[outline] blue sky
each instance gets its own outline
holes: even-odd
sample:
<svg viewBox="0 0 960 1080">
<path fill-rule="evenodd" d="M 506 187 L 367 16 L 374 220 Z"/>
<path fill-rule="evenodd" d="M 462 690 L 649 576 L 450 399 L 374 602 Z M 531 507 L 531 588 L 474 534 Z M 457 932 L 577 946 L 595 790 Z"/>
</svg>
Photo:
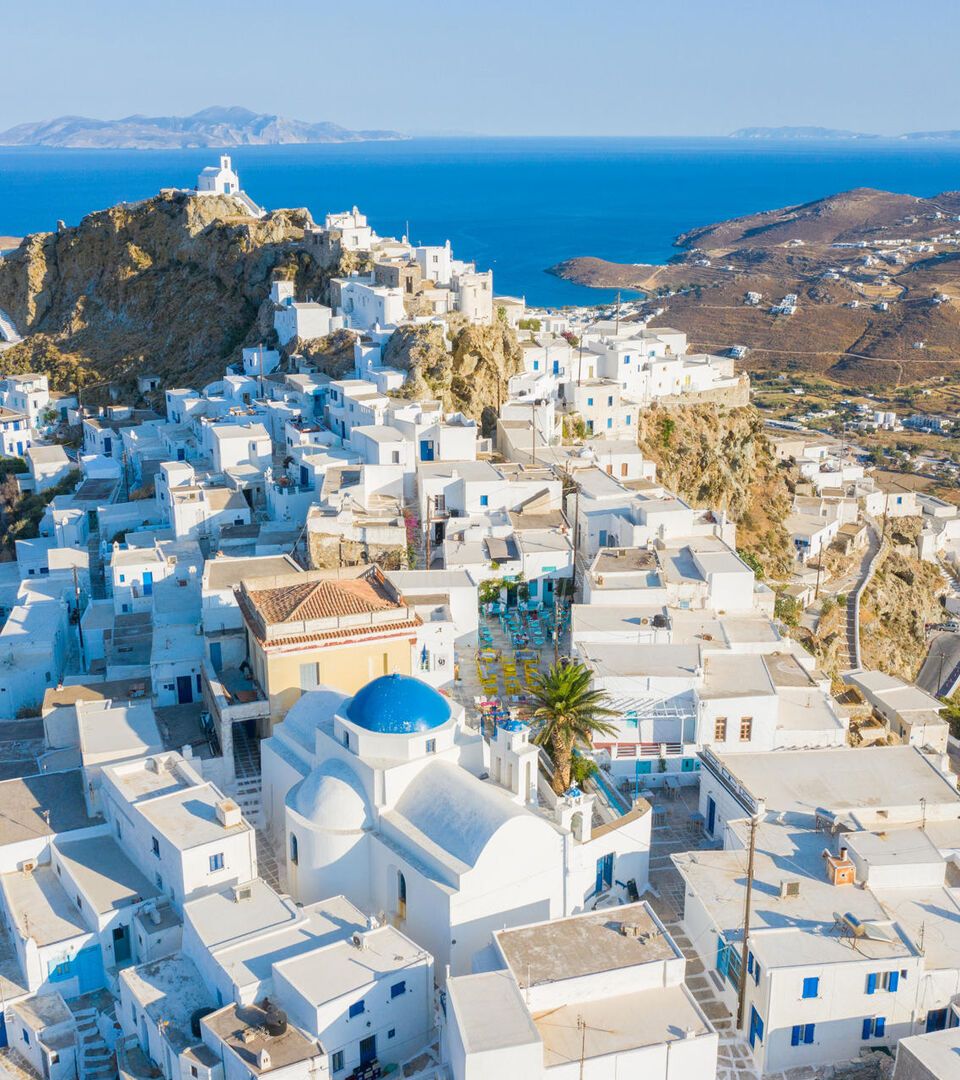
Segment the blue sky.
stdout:
<svg viewBox="0 0 960 1080">
<path fill-rule="evenodd" d="M 202 3 L 198 0 L 82 0 L 0 0 L 0 127 L 70 113 L 113 118 L 131 113 L 182 114 L 213 104 L 234 104 L 309 120 L 329 119 L 351 127 L 388 127 L 414 133 L 661 135 L 725 134 L 740 126 L 813 124 L 893 134 L 904 130 L 960 128 L 960 73 L 954 55 L 960 35 L 960 5 L 953 0 L 793 0 L 658 0 L 443 0 L 372 0 Z"/>
</svg>

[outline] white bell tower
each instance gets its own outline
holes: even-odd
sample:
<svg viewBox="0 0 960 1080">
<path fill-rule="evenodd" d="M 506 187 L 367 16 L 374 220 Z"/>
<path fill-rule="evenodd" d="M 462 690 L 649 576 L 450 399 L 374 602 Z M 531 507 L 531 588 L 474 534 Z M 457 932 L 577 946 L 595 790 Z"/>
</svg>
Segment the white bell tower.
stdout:
<svg viewBox="0 0 960 1080">
<path fill-rule="evenodd" d="M 584 794 L 580 787 L 572 786 L 556 801 L 555 818 L 561 828 L 571 833 L 575 840 L 586 843 L 591 839 L 594 796 Z"/>
<path fill-rule="evenodd" d="M 537 784 L 539 748 L 529 741 L 530 730 L 528 725 L 519 720 L 510 720 L 498 727 L 495 740 L 491 743 L 491 774 L 494 781 L 513 795 L 515 801 L 522 804 L 537 804 Z"/>
</svg>

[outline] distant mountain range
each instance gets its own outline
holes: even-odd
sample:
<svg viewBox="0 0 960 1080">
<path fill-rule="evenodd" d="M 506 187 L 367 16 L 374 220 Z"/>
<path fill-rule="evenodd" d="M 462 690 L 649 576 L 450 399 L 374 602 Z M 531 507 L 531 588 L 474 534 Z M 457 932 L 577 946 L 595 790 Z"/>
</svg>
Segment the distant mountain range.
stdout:
<svg viewBox="0 0 960 1080">
<path fill-rule="evenodd" d="M 178 149 L 208 147 L 222 148 L 252 145 L 310 144 L 395 140 L 406 139 L 405 135 L 389 130 L 351 130 L 328 121 L 312 123 L 269 114 L 259 114 L 240 106 L 226 107 L 213 106 L 186 117 L 169 116 L 153 117 L 134 115 L 116 120 L 101 120 L 75 116 L 64 116 L 52 120 L 20 124 L 0 134 L 0 146 L 35 146 L 68 148 Z"/>
<path fill-rule="evenodd" d="M 960 140 L 960 130 L 953 130 L 910 132 L 894 136 L 883 136 L 874 134 L 813 126 L 785 126 L 781 127 L 749 127 L 739 129 L 731 133 L 730 137 L 737 138 L 765 140 L 874 140 L 887 138 L 902 140 L 922 141 L 926 140 L 939 141 L 947 141 Z"/>
</svg>

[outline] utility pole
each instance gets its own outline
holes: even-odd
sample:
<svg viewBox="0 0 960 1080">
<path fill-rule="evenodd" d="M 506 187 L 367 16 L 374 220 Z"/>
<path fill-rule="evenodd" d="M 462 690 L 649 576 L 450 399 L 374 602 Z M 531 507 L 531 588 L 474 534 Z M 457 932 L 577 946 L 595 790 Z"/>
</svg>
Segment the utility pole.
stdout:
<svg viewBox="0 0 960 1080">
<path fill-rule="evenodd" d="M 532 464 L 536 466 L 536 414 L 537 398 L 531 399 L 531 414 L 532 436 L 532 444 L 531 448 L 532 458 Z"/>
<path fill-rule="evenodd" d="M 751 816 L 747 875 L 741 953 L 741 963 L 738 994 L 737 1031 L 742 1030 L 745 1006 L 745 996 L 747 976 L 747 964 L 748 942 L 755 855 L 756 837 L 756 831 L 763 813 L 763 803 L 760 799 L 756 812 Z"/>
<path fill-rule="evenodd" d="M 579 1080 L 583 1080 L 584 1076 L 585 1048 L 585 1039 L 587 1026 L 582 1016 L 578 1016 L 577 1025 L 581 1035 L 581 1041 L 579 1061 Z"/>
<path fill-rule="evenodd" d="M 426 545 L 425 552 L 426 562 L 425 569 L 430 570 L 431 554 L 431 539 L 430 535 L 431 527 L 431 508 L 432 496 L 427 496 L 426 501 Z"/>
<path fill-rule="evenodd" d="M 572 586 L 571 603 L 576 602 L 576 589 L 578 565 L 579 531 L 579 498 L 580 490 L 579 486 L 574 479 L 575 489 L 575 499 L 574 518 L 572 526 L 573 530 L 573 565 Z"/>
<path fill-rule="evenodd" d="M 76 565 L 73 565 L 73 575 L 74 591 L 77 614 L 77 623 L 81 665 L 84 670 L 86 670 L 84 651 L 84 642 L 81 619 L 82 615 L 80 604 L 80 592 L 78 572 Z"/>
<path fill-rule="evenodd" d="M 559 659 L 559 621 L 558 592 L 557 583 L 555 583 L 552 600 L 554 623 L 553 633 L 554 655 L 554 664 L 556 665 Z"/>
</svg>

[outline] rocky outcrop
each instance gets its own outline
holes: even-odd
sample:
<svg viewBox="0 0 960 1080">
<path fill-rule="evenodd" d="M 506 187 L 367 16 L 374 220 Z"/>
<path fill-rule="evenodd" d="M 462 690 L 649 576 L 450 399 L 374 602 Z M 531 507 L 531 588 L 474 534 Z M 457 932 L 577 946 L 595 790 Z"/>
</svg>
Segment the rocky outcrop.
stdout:
<svg viewBox="0 0 960 1080">
<path fill-rule="evenodd" d="M 221 376 L 225 364 L 238 358 L 242 346 L 274 341 L 269 288 L 274 272 L 296 280 L 298 293 L 324 296 L 330 277 L 341 271 L 338 261 L 321 262 L 319 253 L 302 245 L 304 227 L 312 222 L 307 210 L 279 210 L 258 219 L 247 216 L 231 197 L 198 197 L 172 190 L 140 203 L 123 204 L 86 216 L 78 226 L 30 236 L 0 261 L 0 303 L 26 340 L 23 345 L 5 351 L 4 363 L 19 363 L 40 348 L 56 388 L 70 388 L 94 374 L 129 386 L 143 367 L 159 374 L 168 386 L 182 381 L 194 386 Z"/>
<path fill-rule="evenodd" d="M 491 326 L 468 325 L 460 316 L 451 316 L 446 324 L 432 323 L 398 328 L 388 342 L 384 352 L 384 364 L 405 371 L 408 377 L 399 395 L 413 399 L 430 398 L 442 401 L 445 411 L 458 411 L 479 420 L 485 411 L 507 397 L 507 380 L 522 370 L 522 354 L 514 331 L 500 321 Z"/>
<path fill-rule="evenodd" d="M 921 518 L 895 520 L 890 526 L 890 543 L 878 563 L 876 570 L 861 599 L 860 618 L 861 661 L 864 668 L 881 670 L 912 682 L 918 673 L 927 652 L 925 625 L 942 619 L 941 597 L 947 592 L 945 582 L 938 566 L 904 553 L 912 549 L 921 525 Z"/>
<path fill-rule="evenodd" d="M 315 365 L 318 371 L 335 379 L 352 378 L 355 369 L 354 344 L 357 338 L 357 334 L 348 330 L 339 330 L 325 338 L 306 341 L 297 338 L 285 345 L 285 350 L 289 355 L 296 354 Z"/>
<path fill-rule="evenodd" d="M 645 455 L 657 463 L 659 480 L 696 507 L 725 510 L 737 524 L 738 548 L 760 567 L 765 576 L 784 579 L 790 570 L 791 556 L 789 538 L 783 523 L 790 510 L 790 495 L 783 472 L 778 467 L 764 432 L 761 414 L 753 406 L 726 408 L 712 403 L 675 408 L 653 407 L 640 413 L 638 442 Z"/>
</svg>

